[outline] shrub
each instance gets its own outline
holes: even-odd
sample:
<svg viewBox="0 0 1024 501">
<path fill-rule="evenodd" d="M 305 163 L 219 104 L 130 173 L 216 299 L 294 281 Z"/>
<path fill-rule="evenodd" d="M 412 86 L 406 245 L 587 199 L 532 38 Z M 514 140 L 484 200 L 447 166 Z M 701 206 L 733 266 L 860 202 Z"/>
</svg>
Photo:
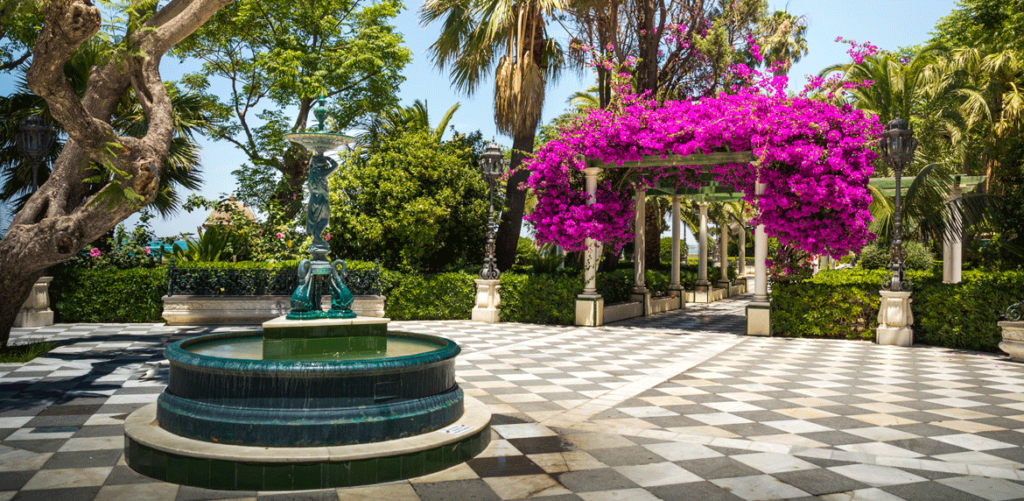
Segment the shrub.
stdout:
<svg viewBox="0 0 1024 501">
<path fill-rule="evenodd" d="M 903 248 L 905 265 L 908 270 L 916 270 L 929 271 L 933 269 L 935 256 L 922 244 L 915 241 L 904 242 Z M 890 262 L 890 247 L 877 244 L 872 244 L 864 247 L 861 251 L 859 264 L 862 268 L 870 270 L 887 268 Z"/>
<path fill-rule="evenodd" d="M 167 289 L 166 268 L 138 268 L 123 270 L 111 268 L 93 268 L 59 267 L 54 270 L 54 279 L 51 283 L 50 290 L 56 323 L 79 323 L 160 322 L 162 312 L 162 297 Z"/>
<path fill-rule="evenodd" d="M 538 248 L 533 240 L 527 238 L 519 237 L 516 251 L 515 264 L 520 265 L 529 265 L 533 263 L 533 261 L 540 258 L 540 253 Z"/>
<path fill-rule="evenodd" d="M 402 274 L 395 272 L 383 273 L 384 292 L 387 297 L 385 309 L 387 316 L 394 320 L 429 320 L 470 319 L 476 291 L 475 276 L 465 272 L 455 272 L 426 275 L 414 274 Z"/>
<path fill-rule="evenodd" d="M 524 274 L 506 273 L 501 276 L 501 308 L 500 321 L 565 325 L 572 325 L 575 320 L 575 298 L 583 291 L 583 278 L 581 274 L 573 273 L 538 274 Z"/>
<path fill-rule="evenodd" d="M 1007 306 L 1024 296 L 1024 271 L 999 272 L 965 271 L 961 284 L 942 284 L 940 273 L 912 271 L 907 273 L 914 285 L 912 308 L 916 342 L 951 348 L 996 352 L 1001 338 L 998 318 Z M 880 299 L 879 292 L 886 270 L 854 269 L 825 271 L 808 280 L 774 284 L 771 293 L 773 334 L 790 337 L 874 338 Z"/>
<path fill-rule="evenodd" d="M 667 237 L 660 240 L 660 259 L 662 263 L 667 263 L 670 265 L 672 261 L 672 256 L 671 252 L 672 248 L 672 237 Z M 688 253 L 688 243 L 682 239 L 680 241 L 680 251 L 681 261 L 685 263 L 686 257 Z"/>
</svg>

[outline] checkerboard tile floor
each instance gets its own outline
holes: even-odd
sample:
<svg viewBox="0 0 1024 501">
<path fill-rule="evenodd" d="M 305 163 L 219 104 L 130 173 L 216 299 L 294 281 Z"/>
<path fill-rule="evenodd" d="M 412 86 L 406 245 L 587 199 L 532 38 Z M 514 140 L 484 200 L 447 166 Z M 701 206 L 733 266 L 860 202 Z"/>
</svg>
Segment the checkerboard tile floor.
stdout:
<svg viewBox="0 0 1024 501">
<path fill-rule="evenodd" d="M 286 493 L 212 491 L 157 482 L 132 472 L 123 462 L 123 420 L 128 413 L 154 400 L 166 383 L 166 368 L 152 381 L 139 380 L 143 364 L 162 359 L 162 348 L 178 339 L 240 327 L 197 328 L 155 325 L 71 325 L 15 330 L 14 339 L 55 339 L 60 348 L 30 363 L 0 365 L 0 500 L 201 500 L 205 499 L 312 500 L 504 500 L 538 498 L 552 501 L 660 500 L 989 500 L 1024 500 L 1024 366 L 992 354 L 964 353 L 931 347 L 895 348 L 860 342 L 742 337 L 744 297 L 597 328 L 475 323 L 466 321 L 393 322 L 390 329 L 440 335 L 456 340 L 464 350 L 456 363 L 462 389 L 489 405 L 494 414 L 492 446 L 467 464 L 408 481 L 346 489 Z"/>
</svg>

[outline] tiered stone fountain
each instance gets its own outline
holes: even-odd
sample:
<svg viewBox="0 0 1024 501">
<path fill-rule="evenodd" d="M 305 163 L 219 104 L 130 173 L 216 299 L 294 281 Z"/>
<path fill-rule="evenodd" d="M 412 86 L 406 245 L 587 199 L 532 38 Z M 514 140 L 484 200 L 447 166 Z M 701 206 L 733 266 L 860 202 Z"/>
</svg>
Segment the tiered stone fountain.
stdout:
<svg viewBox="0 0 1024 501">
<path fill-rule="evenodd" d="M 490 414 L 485 405 L 465 395 L 455 382 L 455 358 L 461 350 L 454 342 L 440 337 L 389 331 L 387 318 L 358 317 L 351 311 L 352 295 L 344 283 L 344 261 L 328 262 L 329 247 L 321 237 L 330 214 L 327 196 L 327 177 L 338 165 L 323 154 L 353 140 L 349 137 L 322 132 L 326 113 L 322 100 L 314 113 L 320 123 L 317 132 L 288 135 L 288 139 L 315 151 L 310 168 L 310 195 L 306 229 L 313 237 L 312 258 L 299 264 L 300 285 L 293 295 L 291 313 L 263 324 L 263 331 L 214 334 L 178 341 L 164 351 L 170 367 L 170 383 L 156 402 L 129 415 L 125 423 L 126 463 L 138 472 L 163 481 L 213 489 L 262 490 L 295 490 L 353 486 L 415 477 L 454 466 L 480 453 L 490 441 Z M 331 309 L 322 312 L 319 298 L 330 293 Z"/>
</svg>

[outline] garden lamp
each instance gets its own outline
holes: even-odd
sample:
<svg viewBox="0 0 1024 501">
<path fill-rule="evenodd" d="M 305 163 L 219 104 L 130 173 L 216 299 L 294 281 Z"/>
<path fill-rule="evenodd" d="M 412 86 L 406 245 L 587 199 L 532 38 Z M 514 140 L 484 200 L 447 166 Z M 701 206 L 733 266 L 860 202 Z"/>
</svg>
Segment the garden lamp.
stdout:
<svg viewBox="0 0 1024 501">
<path fill-rule="evenodd" d="M 909 290 L 912 284 L 905 279 L 902 249 L 901 208 L 901 177 L 903 168 L 907 166 L 913 158 L 918 142 L 913 136 L 913 130 L 907 121 L 897 117 L 886 125 L 879 144 L 883 159 L 894 172 L 895 178 L 895 211 L 893 227 L 893 238 L 890 268 L 886 278 L 883 284 L 883 288 L 893 291 Z"/>
<path fill-rule="evenodd" d="M 20 153 L 30 164 L 32 168 L 32 187 L 33 193 L 38 187 L 38 167 L 50 153 L 56 137 L 42 118 L 36 115 L 32 115 L 21 122 L 16 137 L 16 143 Z"/>
<path fill-rule="evenodd" d="M 487 238 L 484 265 L 480 273 L 481 280 L 496 280 L 500 278 L 500 271 L 497 266 L 494 254 L 495 246 L 495 228 L 493 200 L 494 196 L 494 187 L 496 180 L 504 174 L 505 166 L 505 160 L 499 146 L 492 142 L 486 148 L 479 162 L 481 171 L 489 186 L 490 198 Z"/>
</svg>

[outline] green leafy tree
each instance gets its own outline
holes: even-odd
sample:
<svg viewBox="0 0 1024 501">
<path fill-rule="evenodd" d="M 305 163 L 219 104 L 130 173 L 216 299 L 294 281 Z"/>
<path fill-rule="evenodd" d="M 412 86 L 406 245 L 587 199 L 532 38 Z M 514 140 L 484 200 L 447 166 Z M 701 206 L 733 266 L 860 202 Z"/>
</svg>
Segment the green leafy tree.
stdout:
<svg viewBox="0 0 1024 501">
<path fill-rule="evenodd" d="M 202 183 L 200 151 L 196 136 L 207 135 L 218 126 L 218 117 L 214 114 L 212 103 L 199 94 L 183 91 L 171 83 L 164 83 L 173 110 L 174 134 L 161 170 L 159 191 L 151 206 L 166 217 L 176 213 L 180 205 L 179 189 L 196 190 Z M 18 150 L 15 140 L 22 120 L 32 115 L 42 116 L 57 137 L 48 156 L 38 169 L 38 184 L 43 185 L 50 175 L 49 163 L 59 158 L 67 134 L 61 124 L 53 119 L 46 101 L 30 92 L 22 75 L 15 93 L 9 96 L 0 96 L 0 202 L 10 203 L 14 211 L 20 210 L 33 193 L 31 167 Z M 64 66 L 64 75 L 76 93 L 83 93 L 86 88 L 90 69 L 105 62 L 109 55 L 100 40 L 93 40 L 83 44 Z M 119 133 L 136 138 L 144 137 L 148 128 L 145 113 L 132 91 L 126 91 L 117 104 L 111 119 L 111 127 Z M 103 185 L 95 183 L 91 188 L 94 194 Z"/>
<path fill-rule="evenodd" d="M 21 65 L 30 60 L 32 46 L 35 41 L 37 33 L 35 27 L 42 23 L 43 17 L 38 0 L 0 0 L 0 71 L 9 71 Z"/>
<path fill-rule="evenodd" d="M 347 259 L 380 260 L 385 267 L 427 271 L 442 270 L 456 265 L 481 262 L 483 253 L 488 204 L 487 185 L 474 163 L 473 146 L 461 135 L 437 145 L 431 131 L 422 129 L 383 139 L 378 147 L 363 156 L 359 150 L 343 154 L 338 171 L 330 180 L 332 213 L 330 230 L 332 254 Z"/>
<path fill-rule="evenodd" d="M 555 0 L 456 0 L 426 0 L 420 11 L 421 25 L 441 21 L 441 34 L 429 49 L 437 68 L 448 71 L 453 85 L 467 94 L 473 94 L 493 68 L 495 81 L 495 123 L 499 132 L 513 137 L 510 167 L 512 173 L 504 190 L 508 209 L 503 212 L 496 242 L 496 254 L 499 269 L 509 269 L 514 261 L 525 208 L 526 194 L 520 187 L 528 178 L 529 172 L 518 168 L 526 156 L 532 153 L 545 95 L 545 86 L 548 80 L 557 79 L 567 62 L 557 41 L 547 33 L 546 26 L 562 13 L 563 4 Z"/>
<path fill-rule="evenodd" d="M 208 90 L 211 79 L 226 79 L 231 92 L 219 103 L 221 112 L 232 117 L 231 122 L 217 131 L 214 137 L 230 142 L 247 155 L 250 162 L 233 172 L 239 179 L 238 197 L 252 206 L 264 207 L 272 194 L 283 206 L 298 210 L 297 204 L 290 203 L 302 190 L 308 171 L 309 152 L 283 138 L 286 134 L 305 130 L 317 97 L 327 96 L 330 118 L 327 129 L 334 132 L 345 130 L 363 115 L 387 109 L 397 103 L 396 92 L 404 79 L 400 72 L 411 59 L 411 53 L 403 44 L 403 37 L 389 24 L 403 6 L 399 0 L 372 2 L 364 0 L 324 0 L 300 2 L 281 0 L 238 0 L 218 14 L 176 49 L 177 56 L 204 60 L 203 69 L 182 80 L 196 90 Z M 286 111 L 288 107 L 297 107 L 299 112 Z"/>
<path fill-rule="evenodd" d="M 172 100 L 159 72 L 161 57 L 204 23 L 231 0 L 172 1 L 162 6 L 154 0 L 107 3 L 105 10 L 87 0 L 50 0 L 38 3 L 45 18 L 43 25 L 20 25 L 38 32 L 26 78 L 30 91 L 45 100 L 52 118 L 63 126 L 67 139 L 47 181 L 33 193 L 15 217 L 0 246 L 0 346 L 6 345 L 16 314 L 37 280 L 46 269 L 70 259 L 90 243 L 157 198 L 161 191 L 161 171 L 176 133 Z M 107 30 L 99 37 L 111 57 L 91 69 L 85 89 L 77 93 L 63 71 L 79 47 L 98 34 L 103 27 Z M 139 138 L 118 131 L 112 124 L 117 105 L 130 88 L 146 119 L 146 130 Z"/>
<path fill-rule="evenodd" d="M 431 130 L 432 136 L 437 144 L 441 143 L 445 130 L 456 112 L 461 107 L 460 103 L 453 104 L 444 114 L 437 125 L 432 127 L 430 123 L 429 109 L 426 101 L 416 100 L 412 105 L 404 107 L 397 106 L 371 115 L 359 124 L 366 132 L 358 136 L 359 144 L 370 149 L 376 149 L 384 138 L 397 136 L 409 130 Z"/>
</svg>

